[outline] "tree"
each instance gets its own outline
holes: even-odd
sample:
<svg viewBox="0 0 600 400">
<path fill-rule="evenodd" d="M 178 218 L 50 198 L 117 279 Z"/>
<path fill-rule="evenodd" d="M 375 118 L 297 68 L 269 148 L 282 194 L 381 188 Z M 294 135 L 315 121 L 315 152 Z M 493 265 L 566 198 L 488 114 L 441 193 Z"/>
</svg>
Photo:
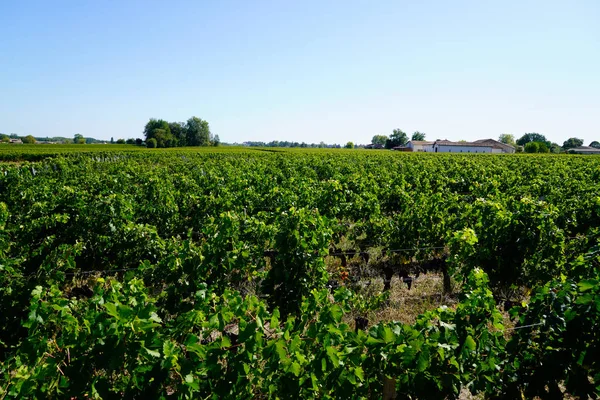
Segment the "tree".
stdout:
<svg viewBox="0 0 600 400">
<path fill-rule="evenodd" d="M 516 143 L 515 142 L 514 135 L 510 134 L 502 134 L 499 136 L 499 140 L 500 142 L 508 145 L 515 146 Z"/>
<path fill-rule="evenodd" d="M 385 144 L 388 139 L 389 138 L 385 135 L 374 135 L 371 142 L 374 145 L 385 145 Z"/>
<path fill-rule="evenodd" d="M 121 139 L 118 139 L 116 143 L 119 144 L 126 144 L 126 143 L 125 139 L 119 138 Z"/>
<path fill-rule="evenodd" d="M 31 135 L 28 135 L 22 139 L 22 142 L 26 144 L 34 144 L 36 143 L 36 139 Z"/>
<path fill-rule="evenodd" d="M 516 144 L 521 146 L 525 146 L 527 143 L 532 142 L 541 142 L 546 143 L 546 146 L 550 147 L 550 142 L 547 140 L 545 136 L 537 133 L 526 133 L 520 138 L 516 141 Z"/>
<path fill-rule="evenodd" d="M 538 153 L 549 153 L 550 151 L 550 146 L 543 142 L 539 142 L 538 145 Z"/>
<path fill-rule="evenodd" d="M 147 140 L 146 141 L 146 146 L 149 148 L 156 148 L 157 146 L 157 142 L 155 138 L 151 138 Z"/>
<path fill-rule="evenodd" d="M 566 150 L 582 146 L 583 144 L 584 143 L 582 139 L 576 138 L 569 138 L 568 140 L 563 143 L 563 148 Z"/>
<path fill-rule="evenodd" d="M 411 141 L 424 141 L 425 139 L 426 134 L 418 131 L 415 131 L 412 135 Z"/>
<path fill-rule="evenodd" d="M 144 130 L 144 134 L 146 139 L 147 140 L 154 137 L 155 132 L 159 132 L 170 135 L 171 131 L 170 130 L 169 124 L 166 120 L 158 119 L 151 118 L 145 126 Z M 156 131 L 160 129 L 162 131 Z"/>
<path fill-rule="evenodd" d="M 2 142 L 6 143 L 10 141 L 10 137 L 8 135 L 4 134 L 0 134 L 0 142 Z"/>
<path fill-rule="evenodd" d="M 537 142 L 531 141 L 533 142 L 529 142 L 525 145 L 524 150 L 527 153 L 538 153 L 539 149 L 539 142 Z"/>
<path fill-rule="evenodd" d="M 176 140 L 170 132 L 170 130 L 160 129 L 162 128 L 157 128 L 151 133 L 152 137 L 150 137 L 155 139 L 157 143 L 157 147 L 163 148 L 168 147 L 176 147 Z"/>
<path fill-rule="evenodd" d="M 114 144 L 114 139 L 112 136 L 110 142 L 112 144 Z"/>
<path fill-rule="evenodd" d="M 392 134 L 391 134 L 389 139 L 386 141 L 385 146 L 386 148 L 390 149 L 397 146 L 405 146 L 408 141 L 408 137 L 406 133 L 399 129 L 394 129 Z"/>
<path fill-rule="evenodd" d="M 186 142 L 187 146 L 210 146 L 210 130 L 208 122 L 199 118 L 194 116 L 187 120 L 186 125 Z"/>
<path fill-rule="evenodd" d="M 138 146 L 139 146 L 143 145 L 144 141 L 140 138 L 136 138 L 135 140 L 135 144 Z"/>
<path fill-rule="evenodd" d="M 173 137 L 176 141 L 178 146 L 186 146 L 187 144 L 186 130 L 185 123 L 181 122 L 171 122 L 167 125 L 169 125 L 170 131 Z"/>
<path fill-rule="evenodd" d="M 74 136 L 73 143 L 76 144 L 84 144 L 86 143 L 86 139 L 80 134 L 75 134 Z"/>
<path fill-rule="evenodd" d="M 592 141 L 589 145 L 591 147 L 595 148 L 600 149 L 600 142 L 596 141 Z"/>
<path fill-rule="evenodd" d="M 130 138 L 126 140 L 126 144 L 132 145 L 135 144 L 135 139 L 131 138 Z"/>
<path fill-rule="evenodd" d="M 221 146 L 220 145 L 220 140 L 219 135 L 215 135 L 212 141 L 212 145 L 215 147 Z"/>
<path fill-rule="evenodd" d="M 345 146 L 344 147 L 348 149 L 353 149 L 354 147 L 354 143 L 352 142 L 347 142 Z"/>
<path fill-rule="evenodd" d="M 556 143 L 552 143 L 550 147 L 550 152 L 556 154 L 561 153 L 562 150 L 561 146 Z"/>
</svg>

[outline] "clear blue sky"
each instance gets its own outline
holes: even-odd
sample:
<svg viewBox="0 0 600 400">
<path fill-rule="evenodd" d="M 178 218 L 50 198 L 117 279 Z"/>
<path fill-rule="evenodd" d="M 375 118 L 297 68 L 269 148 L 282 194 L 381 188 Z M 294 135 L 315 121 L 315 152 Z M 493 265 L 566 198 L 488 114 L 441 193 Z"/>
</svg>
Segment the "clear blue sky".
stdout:
<svg viewBox="0 0 600 400">
<path fill-rule="evenodd" d="M 430 139 L 469 140 L 496 137 L 501 133 L 539 132 L 560 143 L 572 136 L 600 141 L 600 0 L 441 1 L 425 0 L 333 1 L 147 1 L 108 0 L 96 1 L 22 1 L 0 1 L 0 132 L 69 137 L 76 133 L 103 139 L 141 137 L 144 124 L 152 117 L 181 122 L 194 115 L 209 121 L 212 131 L 224 141 L 279 140 L 337 143 L 353 142 L 368 143 L 374 134 L 389 134 L 396 127 L 410 133 L 419 129 Z"/>
</svg>

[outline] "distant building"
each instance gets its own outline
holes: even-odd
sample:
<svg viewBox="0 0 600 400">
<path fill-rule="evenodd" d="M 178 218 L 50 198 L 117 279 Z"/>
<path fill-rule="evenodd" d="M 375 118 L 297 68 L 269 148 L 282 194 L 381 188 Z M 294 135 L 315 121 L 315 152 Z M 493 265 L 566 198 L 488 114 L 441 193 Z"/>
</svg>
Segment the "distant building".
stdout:
<svg viewBox="0 0 600 400">
<path fill-rule="evenodd" d="M 502 143 L 492 139 L 483 139 L 472 142 L 468 142 L 464 141 L 460 142 L 454 142 L 446 140 L 426 141 L 409 141 L 406 146 L 399 146 L 394 148 L 394 150 L 400 151 L 446 153 L 514 153 L 515 149 L 513 146 Z"/>
<path fill-rule="evenodd" d="M 497 141 L 493 139 L 481 139 L 483 140 L 478 140 L 473 143 L 487 144 L 490 145 L 494 148 L 498 148 L 502 149 L 502 153 L 515 153 L 516 150 L 514 146 L 510 145 Z"/>
<path fill-rule="evenodd" d="M 10 138 L 9 143 L 17 144 L 21 144 L 23 143 L 21 139 L 11 139 Z"/>
<path fill-rule="evenodd" d="M 406 146 L 407 148 L 412 149 L 409 151 L 418 152 L 433 152 L 433 146 L 434 142 L 432 141 L 409 141 Z"/>
<path fill-rule="evenodd" d="M 568 151 L 569 153 L 580 154 L 600 154 L 600 149 L 599 149 L 592 147 L 585 146 L 581 146 L 579 147 L 573 148 Z"/>
<path fill-rule="evenodd" d="M 495 148 L 491 145 L 487 144 L 472 142 L 453 142 L 446 140 L 437 140 L 433 145 L 434 152 L 437 153 L 500 153 L 503 151 L 497 147 Z"/>
<path fill-rule="evenodd" d="M 438 140 L 433 143 L 433 151 L 437 153 L 438 152 L 446 153 L 450 152 L 455 153 L 515 153 L 515 148 L 492 139 L 486 139 L 473 142 L 453 142 L 446 140 Z"/>
</svg>

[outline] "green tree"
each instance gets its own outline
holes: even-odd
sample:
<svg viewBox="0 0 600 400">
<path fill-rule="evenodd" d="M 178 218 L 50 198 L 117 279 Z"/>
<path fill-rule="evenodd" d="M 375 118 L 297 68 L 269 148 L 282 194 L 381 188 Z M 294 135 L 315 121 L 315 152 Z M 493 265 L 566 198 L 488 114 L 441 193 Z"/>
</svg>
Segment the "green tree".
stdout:
<svg viewBox="0 0 600 400">
<path fill-rule="evenodd" d="M 595 148 L 600 149 L 600 142 L 596 141 L 592 141 L 589 145 L 591 147 Z"/>
<path fill-rule="evenodd" d="M 531 142 L 528 142 L 524 147 L 524 151 L 527 153 L 538 153 L 539 151 L 539 147 L 540 143 L 538 142 L 533 142 L 535 141 Z"/>
<path fill-rule="evenodd" d="M 561 146 L 556 143 L 552 143 L 550 147 L 550 152 L 556 154 L 561 153 L 562 150 Z"/>
<path fill-rule="evenodd" d="M 80 134 L 75 134 L 74 136 L 73 143 L 76 144 L 84 144 L 86 143 L 86 139 Z"/>
<path fill-rule="evenodd" d="M 23 143 L 28 144 L 34 144 L 36 143 L 36 139 L 31 135 L 28 135 L 22 139 Z"/>
<path fill-rule="evenodd" d="M 537 133 L 526 133 L 520 138 L 516 141 L 516 144 L 521 146 L 525 146 L 527 143 L 532 142 L 540 142 L 545 143 L 547 147 L 549 147 L 551 143 L 548 141 L 544 135 Z"/>
<path fill-rule="evenodd" d="M 149 148 L 156 148 L 157 146 L 157 142 L 155 138 L 151 138 L 147 140 L 146 141 L 146 146 Z"/>
<path fill-rule="evenodd" d="M 374 145 L 385 145 L 388 138 L 386 135 L 374 135 L 371 142 Z"/>
<path fill-rule="evenodd" d="M 568 140 L 563 143 L 563 148 L 566 150 L 582 146 L 584 142 L 582 139 L 576 138 L 569 138 Z"/>
<path fill-rule="evenodd" d="M 194 116 L 187 120 L 186 125 L 186 146 L 210 146 L 210 138 L 211 134 L 208 122 L 199 118 Z"/>
<path fill-rule="evenodd" d="M 386 141 L 385 146 L 386 148 L 390 149 L 397 146 L 405 146 L 408 141 L 408 137 L 406 133 L 399 129 L 394 129 L 392 134 L 391 134 L 389 139 Z"/>
<path fill-rule="evenodd" d="M 142 146 L 144 142 L 141 138 L 136 138 L 135 140 L 135 144 L 138 146 Z"/>
<path fill-rule="evenodd" d="M 173 137 L 176 141 L 178 146 L 187 146 L 187 133 L 185 123 L 181 122 L 171 122 L 167 125 L 169 125 L 170 131 Z"/>
<path fill-rule="evenodd" d="M 212 141 L 212 145 L 215 147 L 221 146 L 220 145 L 220 140 L 219 135 L 215 135 Z"/>
<path fill-rule="evenodd" d="M 6 143 L 10 141 L 10 137 L 8 135 L 4 134 L 0 134 L 0 142 L 2 142 Z"/>
<path fill-rule="evenodd" d="M 515 141 L 514 135 L 510 134 L 501 134 L 499 137 L 499 141 L 502 143 L 509 145 L 515 146 L 516 142 Z"/>
<path fill-rule="evenodd" d="M 126 140 L 126 143 L 131 145 L 135 144 L 135 139 L 131 138 L 130 138 Z"/>
<path fill-rule="evenodd" d="M 125 139 L 119 138 L 121 139 L 118 139 L 116 143 L 119 144 L 126 144 L 126 143 Z"/>
<path fill-rule="evenodd" d="M 115 138 L 111 137 L 110 142 L 112 144 L 114 144 L 114 139 Z"/>
<path fill-rule="evenodd" d="M 151 138 L 154 138 L 156 133 L 161 133 L 166 136 L 171 134 L 169 124 L 167 121 L 160 119 L 155 119 L 151 118 L 145 126 L 144 131 L 145 139 L 147 140 Z M 158 138 L 157 141 L 158 143 Z"/>
<path fill-rule="evenodd" d="M 549 153 L 550 151 L 550 145 L 549 147 L 546 143 L 540 142 L 538 144 L 538 153 Z"/>
<path fill-rule="evenodd" d="M 344 147 L 348 149 L 353 149 L 354 147 L 354 143 L 352 142 L 347 142 L 345 146 Z"/>
<path fill-rule="evenodd" d="M 176 147 L 176 140 L 170 132 L 170 130 L 160 129 L 162 128 L 156 128 L 152 133 L 152 137 L 150 137 L 155 139 L 157 143 L 157 147 L 163 148 L 170 147 Z"/>
<path fill-rule="evenodd" d="M 424 141 L 425 139 L 426 134 L 418 131 L 415 131 L 412 135 L 411 141 Z"/>
</svg>

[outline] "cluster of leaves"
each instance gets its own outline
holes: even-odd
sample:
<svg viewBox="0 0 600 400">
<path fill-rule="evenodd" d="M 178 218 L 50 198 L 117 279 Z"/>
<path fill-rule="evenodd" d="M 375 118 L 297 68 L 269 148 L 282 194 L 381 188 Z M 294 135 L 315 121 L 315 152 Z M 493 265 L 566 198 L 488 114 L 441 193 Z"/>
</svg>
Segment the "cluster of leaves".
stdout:
<svg viewBox="0 0 600 400">
<path fill-rule="evenodd" d="M 381 393 L 384 379 L 393 378 L 399 391 L 424 396 L 457 395 L 465 384 L 475 393 L 490 388 L 490 376 L 496 373 L 494 360 L 503 343 L 501 319 L 482 271 L 476 270 L 470 276 L 466 294 L 456 311 L 444 308 L 424 314 L 414 326 L 386 323 L 373 326 L 366 332 L 355 332 L 342 320 L 353 295 L 345 288 L 338 289 L 331 300 L 327 290 L 313 290 L 301 301 L 300 312 L 282 320 L 277 307 L 270 313 L 266 303 L 253 296 L 242 297 L 239 292 L 227 290 L 219 296 L 203 285 L 195 294 L 192 309 L 175 315 L 165 315 L 141 280 L 126 276 L 124 281 L 96 279 L 90 298 L 69 298 L 56 285 L 33 289 L 26 326 L 29 335 L 1 369 L 4 379 L 0 394 L 18 398 L 29 397 L 150 397 L 157 398 L 176 393 L 177 397 L 252 398 L 261 395 L 284 398 L 324 397 L 329 398 L 364 397 Z"/>
</svg>

